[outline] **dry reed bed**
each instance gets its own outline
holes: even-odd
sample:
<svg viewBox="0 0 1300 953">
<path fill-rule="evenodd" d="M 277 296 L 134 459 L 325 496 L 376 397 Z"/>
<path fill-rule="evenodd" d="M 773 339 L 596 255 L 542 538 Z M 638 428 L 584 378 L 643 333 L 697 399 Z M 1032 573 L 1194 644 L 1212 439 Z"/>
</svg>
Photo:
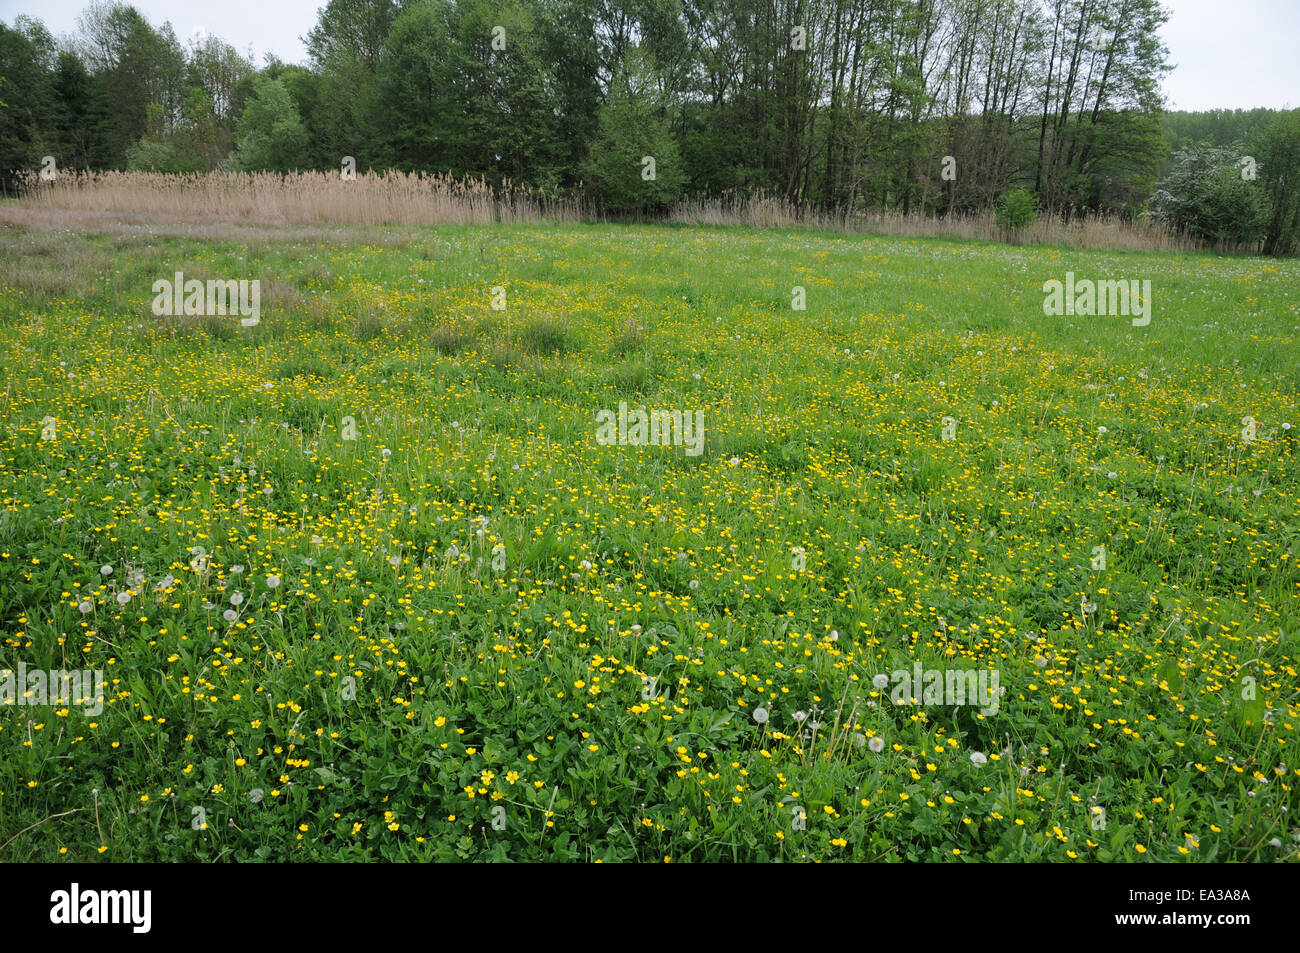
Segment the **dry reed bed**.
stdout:
<svg viewBox="0 0 1300 953">
<path fill-rule="evenodd" d="M 1040 217 L 1036 224 L 1009 232 L 997 225 L 994 211 L 942 217 L 887 211 L 870 211 L 847 216 L 803 210 L 781 199 L 765 197 L 745 197 L 727 201 L 687 201 L 671 212 L 671 220 L 685 224 L 706 225 L 740 224 L 774 228 L 807 228 L 904 237 L 933 237 L 1061 245 L 1090 249 L 1119 249 L 1187 252 L 1201 249 L 1200 242 L 1148 221 L 1129 221 L 1113 216 L 1076 217 L 1068 223 L 1056 218 Z"/>
<path fill-rule="evenodd" d="M 262 224 L 470 224 L 535 222 L 544 219 L 577 221 L 582 217 L 579 202 L 547 200 L 528 190 L 508 187 L 495 190 L 480 181 L 454 179 L 448 176 L 390 171 L 382 174 L 363 173 L 348 181 L 336 173 L 304 172 L 282 175 L 270 173 L 214 173 L 179 175 L 138 172 L 99 172 L 61 173 L 53 183 L 41 182 L 33 173 L 26 182 L 27 196 L 18 203 L 21 207 L 104 216 L 121 215 L 136 223 L 145 218 L 158 222 L 254 222 Z"/>
<path fill-rule="evenodd" d="M 493 188 L 478 180 L 458 180 L 446 175 L 389 171 L 360 173 L 352 180 L 343 180 L 338 173 L 214 173 L 183 175 L 137 172 L 62 173 L 54 183 L 41 182 L 34 172 L 26 178 L 26 198 L 0 205 L 0 224 L 44 228 L 131 225 L 243 223 L 280 226 L 335 224 L 392 225 L 520 223 L 593 221 L 600 218 L 591 202 L 578 197 L 552 199 L 518 187 Z M 781 199 L 758 195 L 683 201 L 667 215 L 669 221 L 693 225 L 740 225 L 764 228 L 808 228 L 869 234 L 1036 243 L 1094 249 L 1123 249 L 1186 252 L 1201 249 L 1199 242 L 1153 223 L 1102 216 L 1078 217 L 1069 222 L 1043 217 L 1033 225 L 1010 234 L 997 225 L 992 211 L 963 216 L 939 217 L 875 211 L 846 216 L 802 210 Z"/>
</svg>

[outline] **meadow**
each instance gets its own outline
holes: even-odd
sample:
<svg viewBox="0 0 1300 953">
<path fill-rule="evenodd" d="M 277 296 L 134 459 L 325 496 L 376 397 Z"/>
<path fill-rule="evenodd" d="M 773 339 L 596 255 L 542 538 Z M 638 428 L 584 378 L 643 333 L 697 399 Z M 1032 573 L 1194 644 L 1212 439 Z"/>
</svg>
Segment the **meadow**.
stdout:
<svg viewBox="0 0 1300 953">
<path fill-rule="evenodd" d="M 0 668 L 103 670 L 104 707 L 0 705 L 0 861 L 420 860 L 727 861 L 1295 861 L 1300 855 L 1297 527 L 1300 261 L 736 228 L 551 224 L 527 225 L 17 228 L 0 231 Z M 180 271 L 188 278 L 260 279 L 263 309 L 256 327 L 229 316 L 155 316 L 152 283 Z M 1153 319 L 1044 315 L 1044 281 L 1080 277 L 1152 281 Z M 620 405 L 703 413 L 704 448 L 599 444 L 595 415 Z M 895 703 L 879 677 L 915 666 L 999 673 L 999 706 Z"/>
</svg>

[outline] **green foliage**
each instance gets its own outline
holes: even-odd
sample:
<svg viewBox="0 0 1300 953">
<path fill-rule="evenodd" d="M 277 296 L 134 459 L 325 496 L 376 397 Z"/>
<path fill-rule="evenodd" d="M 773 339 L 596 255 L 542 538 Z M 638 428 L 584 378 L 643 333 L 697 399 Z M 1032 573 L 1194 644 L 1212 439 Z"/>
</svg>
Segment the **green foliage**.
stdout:
<svg viewBox="0 0 1300 953">
<path fill-rule="evenodd" d="M 1037 217 L 1037 196 L 1032 192 L 1022 187 L 1008 192 L 999 199 L 996 212 L 996 219 L 998 226 L 1004 229 L 1017 229 L 1029 226 L 1035 222 Z"/>
<path fill-rule="evenodd" d="M 104 669 L 104 711 L 0 703 L 0 861 L 767 860 L 1286 861 L 1300 848 L 1274 823 L 1295 805 L 1297 583 L 1292 526 L 1298 483 L 1296 261 L 1093 251 L 795 232 L 556 224 L 538 226 L 339 228 L 306 246 L 299 228 L 247 238 L 0 230 L 0 388 L 14 397 L 0 458 L 0 667 Z M 256 328 L 213 315 L 186 337 L 148 315 L 144 292 L 160 270 L 261 275 L 313 292 L 312 309 L 268 307 Z M 1044 321 L 1040 282 L 1065 274 L 1150 276 L 1158 292 L 1150 327 L 1097 315 Z M 994 716 L 950 704 L 896 705 L 871 680 L 918 662 L 930 669 L 996 666 L 1007 692 Z M 619 404 L 703 412 L 706 449 L 596 444 L 593 412 Z M 791 310 L 784 285 L 792 261 L 809 263 L 808 311 Z M 527 266 L 503 313 L 488 311 L 483 286 Z M 942 438 L 940 413 L 956 420 L 955 440 Z"/>
<path fill-rule="evenodd" d="M 1266 254 L 1291 254 L 1300 250 L 1300 108 L 1277 116 L 1259 137 L 1256 149 L 1259 164 L 1258 180 L 1272 207 L 1272 214 L 1268 221 L 1263 249 Z"/>
<path fill-rule="evenodd" d="M 663 117 L 663 112 L 653 93 L 653 68 L 646 57 L 634 57 L 634 72 L 617 79 L 599 115 L 599 129 L 587 167 L 588 178 L 607 209 L 616 213 L 639 213 L 666 209 L 683 196 L 686 178 L 679 149 Z"/>
<path fill-rule="evenodd" d="M 128 150 L 143 138 L 170 131 L 170 125 L 181 111 L 185 92 L 185 53 L 169 25 L 155 30 L 135 7 L 120 2 L 90 5 L 81 19 L 80 51 L 102 89 L 106 120 L 102 127 L 103 145 L 110 164 L 119 167 L 125 164 Z M 150 105 L 157 106 L 166 128 L 150 127 Z"/>
<path fill-rule="evenodd" d="M 48 145 L 47 134 L 42 128 L 46 123 L 49 105 L 47 92 L 48 78 L 45 67 L 52 54 L 52 44 L 48 34 L 40 24 L 26 18 L 19 18 L 13 29 L 0 23 L 0 187 L 8 188 L 15 182 L 13 173 L 37 169 Z"/>
<path fill-rule="evenodd" d="M 561 112 L 553 75 L 543 53 L 542 32 L 531 5 L 523 3 L 500 4 L 479 0 L 451 4 L 448 0 L 418 0 L 402 9 L 379 54 L 369 113 L 378 138 L 377 161 L 394 167 L 480 176 L 495 185 L 507 181 L 554 187 L 561 179 L 557 113 Z"/>
<path fill-rule="evenodd" d="M 1173 153 L 1199 147 L 1215 147 L 1228 148 L 1239 142 L 1250 142 L 1262 133 L 1278 116 L 1278 111 L 1265 108 L 1248 109 L 1220 109 L 1201 111 L 1167 111 L 1161 115 L 1162 131 Z"/>
<path fill-rule="evenodd" d="M 247 105 L 236 126 L 237 149 L 231 160 L 232 169 L 248 172 L 261 171 L 285 172 L 305 167 L 307 160 L 307 136 L 296 107 L 282 81 L 260 78 L 254 82 L 254 95 Z"/>
<path fill-rule="evenodd" d="M 1268 198 L 1255 179 L 1248 178 L 1249 157 L 1243 155 L 1244 149 L 1237 145 L 1230 148 L 1209 147 L 1183 151 L 1176 154 L 1171 168 L 1152 200 L 1153 209 L 1164 223 L 1210 242 L 1234 245 L 1255 243 L 1265 234 L 1271 215 Z"/>
</svg>

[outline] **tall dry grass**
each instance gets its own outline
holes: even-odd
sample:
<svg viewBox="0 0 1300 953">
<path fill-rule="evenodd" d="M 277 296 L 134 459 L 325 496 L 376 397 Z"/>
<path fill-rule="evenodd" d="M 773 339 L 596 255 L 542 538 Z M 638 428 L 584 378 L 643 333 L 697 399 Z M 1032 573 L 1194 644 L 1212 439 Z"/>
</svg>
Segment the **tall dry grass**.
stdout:
<svg viewBox="0 0 1300 953">
<path fill-rule="evenodd" d="M 1152 250 L 1186 252 L 1203 248 L 1200 242 L 1149 221 L 1132 221 L 1113 216 L 1076 217 L 1067 223 L 1057 218 L 1040 216 L 1034 225 L 1010 231 L 998 226 L 993 210 L 959 216 L 906 215 L 897 211 L 866 211 L 845 216 L 802 209 L 780 198 L 752 195 L 723 199 L 682 202 L 670 215 L 671 220 L 685 224 L 712 225 L 743 225 L 774 228 L 804 228 L 906 237 L 932 237 L 1069 246 L 1090 249 Z"/>
<path fill-rule="evenodd" d="M 354 180 L 343 180 L 337 172 L 179 174 L 110 171 L 62 173 L 52 182 L 43 182 L 32 172 L 23 183 L 25 194 L 19 206 L 51 212 L 82 213 L 101 220 L 114 215 L 124 216 L 124 222 L 195 223 L 247 222 L 272 225 L 333 224 L 470 224 L 535 222 L 543 220 L 579 221 L 588 211 L 579 200 L 550 200 L 530 190 L 510 187 L 494 189 L 477 180 L 459 180 L 446 175 L 397 172 L 357 174 Z"/>
<path fill-rule="evenodd" d="M 457 180 L 445 174 L 359 172 L 354 180 L 343 180 L 338 173 L 212 173 L 184 175 L 138 172 L 61 173 L 54 182 L 44 182 L 33 172 L 24 180 L 25 198 L 0 205 L 0 223 L 32 226 L 221 224 L 302 225 L 474 224 L 596 221 L 600 216 L 592 202 L 576 195 L 555 200 L 525 188 L 493 188 L 478 180 Z M 693 225 L 741 225 L 765 228 L 804 228 L 899 236 L 1027 242 L 1095 249 L 1194 251 L 1202 247 L 1198 242 L 1148 221 L 1129 221 L 1114 217 L 1077 217 L 1068 222 L 1042 216 L 1035 224 L 1009 233 L 997 225 L 992 210 L 971 215 L 941 217 L 885 211 L 868 211 L 845 216 L 799 208 L 782 199 L 761 195 L 737 195 L 716 199 L 683 201 L 666 216 L 669 221 Z"/>
</svg>

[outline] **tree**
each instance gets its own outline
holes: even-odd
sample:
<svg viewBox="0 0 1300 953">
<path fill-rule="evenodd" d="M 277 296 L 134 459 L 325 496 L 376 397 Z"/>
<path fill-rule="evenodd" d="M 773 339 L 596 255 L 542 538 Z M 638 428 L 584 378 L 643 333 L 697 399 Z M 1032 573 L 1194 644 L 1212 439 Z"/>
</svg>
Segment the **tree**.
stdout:
<svg viewBox="0 0 1300 953">
<path fill-rule="evenodd" d="M 1257 141 L 1258 179 L 1272 207 L 1272 213 L 1265 232 L 1263 250 L 1265 254 L 1275 255 L 1290 254 L 1300 249 L 1300 108 L 1277 116 Z"/>
<path fill-rule="evenodd" d="M 506 180 L 542 186 L 557 186 L 563 177 L 564 152 L 560 134 L 561 98 L 546 55 L 545 31 L 529 3 L 511 2 L 501 5 L 485 0 L 418 0 L 404 9 L 389 35 L 380 59 L 370 112 L 379 134 L 380 159 L 401 169 L 424 169 L 479 176 L 496 185 Z"/>
<path fill-rule="evenodd" d="M 254 83 L 254 96 L 248 103 L 236 126 L 236 152 L 231 158 L 231 167 L 239 171 L 267 171 L 284 172 L 304 168 L 307 164 L 307 136 L 297 109 L 282 81 L 260 77 Z"/>
<path fill-rule="evenodd" d="M 385 41 L 399 13 L 399 4 L 391 0 L 330 0 L 320 12 L 319 20 L 305 37 L 308 52 L 314 64 L 320 69 L 344 59 L 361 64 L 370 75 L 374 74 Z"/>
<path fill-rule="evenodd" d="M 654 90 L 653 67 L 635 47 L 628 51 L 626 69 L 616 75 L 609 97 L 599 114 L 599 129 L 587 168 L 589 178 L 607 209 L 617 213 L 640 213 L 667 209 L 681 198 L 686 179 L 678 147 L 667 126 Z"/>
<path fill-rule="evenodd" d="M 0 22 L 0 186 L 7 190 L 16 183 L 16 173 L 35 170 L 39 165 L 46 149 L 51 147 L 49 80 L 48 70 L 53 56 L 53 44 L 48 33 L 39 22 L 19 16 L 11 29 Z"/>
<path fill-rule="evenodd" d="M 453 41 L 450 4 L 443 0 L 418 0 L 402 10 L 387 38 L 377 68 L 372 104 L 376 125 L 381 130 L 376 157 L 385 165 L 405 170 L 424 169 L 448 170 L 456 160 L 454 145 L 465 137 L 463 111 L 450 94 L 454 81 L 451 71 L 449 47 Z"/>
<path fill-rule="evenodd" d="M 1264 236 L 1272 213 L 1267 196 L 1244 171 L 1242 149 L 1239 145 L 1232 148 L 1206 148 L 1182 151 L 1175 155 L 1172 169 L 1151 201 L 1159 218 L 1170 226 L 1209 242 L 1229 245 L 1252 244 Z"/>
<path fill-rule="evenodd" d="M 161 107 L 161 123 L 167 133 L 181 120 L 185 97 L 184 52 L 168 23 L 156 31 L 133 6 L 95 0 L 78 19 L 80 31 L 77 40 L 83 58 L 103 84 L 108 121 L 105 125 L 105 145 L 109 164 L 124 166 L 128 149 L 149 134 L 150 103 Z"/>
<path fill-rule="evenodd" d="M 197 87 L 206 95 L 212 114 L 218 121 L 225 122 L 232 118 L 234 111 L 234 91 L 241 81 L 255 73 L 253 66 L 231 46 L 214 36 L 209 35 L 192 43 L 188 54 L 185 71 L 187 90 L 187 105 L 189 101 L 189 91 Z"/>
<path fill-rule="evenodd" d="M 52 122 L 58 152 L 64 166 L 75 169 L 102 168 L 110 162 L 105 141 L 105 129 L 109 114 L 103 84 L 90 75 L 80 57 L 73 50 L 60 50 L 57 65 L 51 78 Z"/>
<path fill-rule="evenodd" d="M 337 168 L 342 155 L 351 155 L 364 165 L 379 161 L 376 144 L 385 129 L 371 117 L 369 108 L 376 103 L 374 86 L 383 51 L 402 8 L 416 6 L 419 2 L 399 4 L 393 0 L 330 0 L 319 12 L 319 20 L 305 38 L 316 82 L 295 81 L 289 85 L 299 100 L 304 122 L 309 131 L 311 154 L 324 164 Z"/>
</svg>

